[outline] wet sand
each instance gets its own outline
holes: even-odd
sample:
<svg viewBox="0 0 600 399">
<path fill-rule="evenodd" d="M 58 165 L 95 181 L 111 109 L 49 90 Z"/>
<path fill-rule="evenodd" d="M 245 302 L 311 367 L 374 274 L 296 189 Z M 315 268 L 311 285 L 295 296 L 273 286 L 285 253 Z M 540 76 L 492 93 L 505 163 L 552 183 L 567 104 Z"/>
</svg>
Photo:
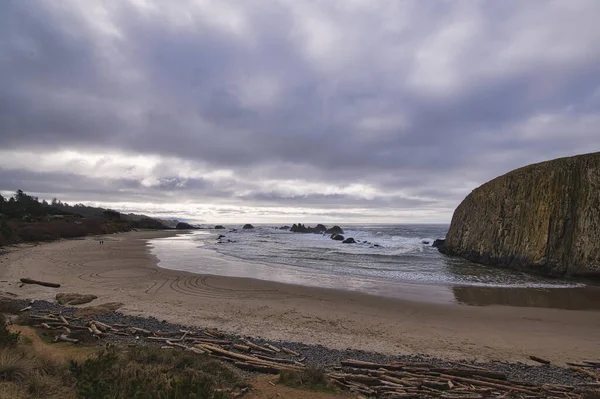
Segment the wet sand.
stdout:
<svg viewBox="0 0 600 399">
<path fill-rule="evenodd" d="M 96 238 L 67 240 L 30 247 L 12 248 L 9 254 L 0 257 L 0 293 L 11 293 L 19 297 L 52 300 L 57 292 L 73 292 L 98 295 L 99 299 L 92 303 L 123 302 L 122 311 L 129 314 L 151 316 L 182 324 L 217 327 L 229 332 L 267 338 L 293 340 L 340 349 L 353 348 L 392 354 L 413 354 L 422 353 L 447 359 L 527 361 L 531 354 L 559 363 L 600 358 L 600 342 L 597 338 L 600 327 L 600 313 L 590 305 L 600 302 L 597 288 L 581 289 L 563 296 L 554 292 L 537 293 L 539 300 L 523 291 L 517 295 L 493 289 L 475 290 L 458 287 L 446 288 L 443 301 L 424 301 L 422 297 L 438 295 L 432 287 L 424 288 L 421 297 L 418 287 L 407 288 L 407 299 L 378 297 L 354 292 L 306 287 L 248 279 L 195 274 L 159 268 L 146 243 L 149 238 L 173 236 L 175 232 L 135 232 L 104 237 L 105 244 L 100 246 Z M 61 289 L 27 285 L 19 289 L 18 281 L 22 276 L 62 283 Z M 448 289 L 459 303 L 447 302 Z M 460 303 L 482 305 L 499 304 L 511 306 L 468 306 Z M 198 264 L 212 260 L 199 258 Z"/>
</svg>

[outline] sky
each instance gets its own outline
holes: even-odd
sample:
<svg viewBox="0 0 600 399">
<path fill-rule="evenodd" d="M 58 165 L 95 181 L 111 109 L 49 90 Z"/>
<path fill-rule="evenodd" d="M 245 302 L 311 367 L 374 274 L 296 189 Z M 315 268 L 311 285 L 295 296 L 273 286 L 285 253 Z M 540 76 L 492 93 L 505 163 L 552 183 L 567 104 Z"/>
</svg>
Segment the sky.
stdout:
<svg viewBox="0 0 600 399">
<path fill-rule="evenodd" d="M 528 164 L 564 156 L 600 151 L 600 0 L 414 0 L 170 0 L 4 0 L 0 2 L 0 192 L 7 193 L 20 189 L 43 198 L 110 207 L 118 210 L 206 223 L 282 222 L 391 223 L 449 223 L 455 208 L 471 190 L 499 175 Z"/>
</svg>

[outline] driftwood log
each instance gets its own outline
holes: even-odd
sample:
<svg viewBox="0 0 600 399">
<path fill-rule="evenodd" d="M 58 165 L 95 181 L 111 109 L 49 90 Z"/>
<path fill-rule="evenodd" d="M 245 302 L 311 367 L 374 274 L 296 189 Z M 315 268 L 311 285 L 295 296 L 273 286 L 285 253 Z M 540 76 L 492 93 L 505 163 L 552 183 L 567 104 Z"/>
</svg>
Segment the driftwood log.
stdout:
<svg viewBox="0 0 600 399">
<path fill-rule="evenodd" d="M 71 338 L 69 338 L 66 334 L 62 334 L 56 337 L 55 338 L 55 342 L 61 342 L 78 343 L 79 341 L 79 340 Z"/>
<path fill-rule="evenodd" d="M 287 348 L 283 347 L 282 346 L 281 350 L 286 353 L 294 356 L 299 357 L 300 355 L 301 354 L 297 352 Z"/>
<path fill-rule="evenodd" d="M 98 336 L 101 336 L 103 334 L 98 328 L 95 323 L 91 322 L 89 325 L 89 327 L 92 333 Z"/>
<path fill-rule="evenodd" d="M 270 344 L 266 344 L 265 347 L 272 350 L 273 351 L 277 352 L 278 353 L 282 352 L 280 351 L 282 350 Z"/>
<path fill-rule="evenodd" d="M 530 356 L 529 358 L 534 361 L 543 364 L 550 364 L 552 363 L 548 360 L 535 356 Z"/>
<path fill-rule="evenodd" d="M 269 348 L 263 347 L 255 344 L 247 340 L 244 340 L 243 338 L 242 342 L 246 345 L 255 350 L 265 352 L 265 353 L 276 354 L 277 352 Z"/>
<path fill-rule="evenodd" d="M 60 288 L 61 285 L 57 283 L 53 283 L 49 282 L 35 280 L 28 278 L 21 278 L 20 281 L 25 284 L 32 284 L 49 287 L 56 288 Z"/>
</svg>

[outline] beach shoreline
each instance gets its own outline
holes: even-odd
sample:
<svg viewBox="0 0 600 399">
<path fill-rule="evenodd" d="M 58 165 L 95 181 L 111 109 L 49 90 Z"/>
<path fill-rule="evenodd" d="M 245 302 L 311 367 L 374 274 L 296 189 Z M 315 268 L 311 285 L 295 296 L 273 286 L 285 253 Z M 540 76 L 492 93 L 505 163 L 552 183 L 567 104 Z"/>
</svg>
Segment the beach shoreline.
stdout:
<svg viewBox="0 0 600 399">
<path fill-rule="evenodd" d="M 572 310 L 507 306 L 471 306 L 422 302 L 373 296 L 356 292 L 291 285 L 251 279 L 196 274 L 157 267 L 158 259 L 150 253 L 147 243 L 149 239 L 174 236 L 182 231 L 143 231 L 104 236 L 104 245 L 99 245 L 96 237 L 61 241 L 34 246 L 21 246 L 0 257 L 0 292 L 20 298 L 42 299 L 52 301 L 57 292 L 73 292 L 96 295 L 100 298 L 92 303 L 119 302 L 124 304 L 120 311 L 130 315 L 151 316 L 180 324 L 217 327 L 227 332 L 276 340 L 290 340 L 340 349 L 352 348 L 389 354 L 426 354 L 449 360 L 500 361 L 528 361 L 529 356 L 534 355 L 559 363 L 600 356 L 600 344 L 594 337 L 600 327 L 598 312 L 591 310 Z M 61 289 L 27 285 L 20 288 L 18 281 L 22 276 L 62 283 Z"/>
</svg>

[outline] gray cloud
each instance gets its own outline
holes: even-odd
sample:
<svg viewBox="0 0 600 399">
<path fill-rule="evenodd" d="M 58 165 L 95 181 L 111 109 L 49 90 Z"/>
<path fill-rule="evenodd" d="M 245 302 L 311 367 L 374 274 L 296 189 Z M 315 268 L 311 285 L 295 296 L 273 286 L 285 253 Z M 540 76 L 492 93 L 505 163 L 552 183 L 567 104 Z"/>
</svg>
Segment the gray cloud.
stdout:
<svg viewBox="0 0 600 399">
<path fill-rule="evenodd" d="M 107 203 L 128 203 L 128 207 L 148 208 L 149 202 L 182 204 L 178 211 L 187 212 L 186 204 L 248 206 L 261 216 L 265 207 L 276 216 L 279 208 L 316 215 L 337 207 L 356 220 L 377 215 L 395 222 L 399 218 L 448 222 L 453 208 L 475 186 L 517 167 L 556 157 L 600 150 L 600 49 L 596 44 L 600 30 L 594 17 L 600 13 L 600 4 L 592 0 L 524 2 L 418 1 L 359 1 L 295 2 L 284 0 L 233 2 L 110 1 L 99 3 L 33 0 L 0 2 L 0 150 L 7 152 L 0 164 L 0 190 L 24 189 L 33 192 Z M 41 154 L 46 171 L 8 161 L 8 153 Z M 91 158 L 89 168 L 72 167 Z M 81 157 L 64 159 L 67 150 Z M 98 153 L 111 155 L 97 161 Z"/>
</svg>

